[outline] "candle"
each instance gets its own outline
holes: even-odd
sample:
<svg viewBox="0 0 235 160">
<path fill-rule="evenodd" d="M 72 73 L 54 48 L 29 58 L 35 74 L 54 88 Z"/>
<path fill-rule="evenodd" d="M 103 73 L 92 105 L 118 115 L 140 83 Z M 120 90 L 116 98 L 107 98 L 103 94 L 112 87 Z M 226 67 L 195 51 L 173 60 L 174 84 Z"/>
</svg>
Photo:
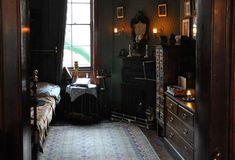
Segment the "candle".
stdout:
<svg viewBox="0 0 235 160">
<path fill-rule="evenodd" d="M 146 46 L 146 50 L 144 58 L 148 58 L 148 45 L 146 43 L 145 48 Z"/>
<path fill-rule="evenodd" d="M 127 57 L 131 57 L 132 56 L 131 53 L 131 45 L 129 43 L 129 53 Z"/>
<path fill-rule="evenodd" d="M 118 33 L 118 29 L 116 28 L 114 28 L 114 33 Z"/>
<path fill-rule="evenodd" d="M 191 97 L 191 91 L 189 90 L 188 89 L 186 93 L 187 97 Z"/>
<path fill-rule="evenodd" d="M 156 34 L 157 32 L 157 28 L 153 28 L 153 34 Z"/>
</svg>

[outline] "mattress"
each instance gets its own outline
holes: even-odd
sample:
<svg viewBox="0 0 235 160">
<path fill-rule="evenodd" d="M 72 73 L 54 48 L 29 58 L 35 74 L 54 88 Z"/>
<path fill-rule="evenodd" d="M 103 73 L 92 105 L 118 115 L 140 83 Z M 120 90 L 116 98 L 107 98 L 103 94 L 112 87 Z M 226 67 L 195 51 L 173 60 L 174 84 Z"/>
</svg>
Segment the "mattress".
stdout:
<svg viewBox="0 0 235 160">
<path fill-rule="evenodd" d="M 36 128 L 38 132 L 37 142 L 36 142 L 41 148 L 42 150 L 42 145 L 47 135 L 47 132 L 50 124 L 55 113 L 56 104 L 59 103 L 60 99 L 60 89 L 61 91 L 60 86 L 45 82 L 38 82 L 37 85 L 37 99 L 41 101 L 46 102 L 40 106 L 38 106 L 36 107 L 37 111 L 37 118 L 36 116 L 37 121 Z M 31 110 L 31 125 L 34 126 L 34 108 L 32 105 Z"/>
</svg>

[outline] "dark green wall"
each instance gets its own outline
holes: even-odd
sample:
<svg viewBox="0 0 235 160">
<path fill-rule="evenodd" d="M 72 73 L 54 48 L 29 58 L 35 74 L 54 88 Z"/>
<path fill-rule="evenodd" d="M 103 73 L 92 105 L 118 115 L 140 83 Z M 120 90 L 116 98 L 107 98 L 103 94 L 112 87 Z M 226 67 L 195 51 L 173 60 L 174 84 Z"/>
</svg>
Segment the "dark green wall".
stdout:
<svg viewBox="0 0 235 160">
<path fill-rule="evenodd" d="M 168 36 L 168 39 L 171 33 L 180 34 L 180 4 L 179 6 L 181 0 L 173 0 L 175 1 L 167 0 L 96 0 L 97 4 L 97 18 L 98 16 L 97 25 L 97 42 L 98 50 L 95 56 L 98 63 L 97 69 L 104 69 L 111 73 L 112 77 L 107 80 L 108 85 L 110 93 L 109 96 L 113 105 L 120 105 L 121 99 L 121 76 L 122 60 L 118 56 L 121 49 L 128 49 L 128 44 L 130 43 L 131 35 L 130 21 L 136 14 L 140 10 L 144 12 L 146 16 L 150 19 L 149 40 L 149 51 L 152 52 L 157 41 L 156 37 L 152 33 L 152 28 L 161 26 L 165 27 L 162 34 Z M 48 37 L 48 33 L 53 29 L 47 25 L 46 25 L 52 16 L 49 16 L 48 7 L 51 6 L 51 1 L 45 0 L 41 2 L 34 0 L 31 3 L 31 7 L 35 13 L 35 21 L 39 21 L 41 25 L 37 28 L 37 24 L 34 29 L 39 37 L 35 36 L 34 39 L 31 39 L 34 45 L 32 45 L 34 49 L 52 49 L 55 45 L 52 37 Z M 167 17 L 161 17 L 161 18 L 157 16 L 157 5 L 160 3 L 167 3 L 168 13 Z M 124 5 L 124 19 L 116 19 L 116 7 Z M 124 28 L 124 32 L 117 36 L 113 34 L 113 27 Z M 53 63 L 55 59 L 49 57 L 45 57 L 47 58 L 44 63 L 47 62 Z M 47 73 L 43 68 L 39 73 Z M 53 67 L 49 67 L 53 70 Z M 40 76 L 41 78 L 44 76 Z"/>
<path fill-rule="evenodd" d="M 150 19 L 149 40 L 149 50 L 151 53 L 154 49 L 154 45 L 156 45 L 156 37 L 152 33 L 152 28 L 161 26 L 165 27 L 162 34 L 167 36 L 169 38 L 170 33 L 180 34 L 180 0 L 173 1 L 167 0 L 163 1 L 151 0 L 112 0 L 114 1 L 106 0 L 99 0 L 99 20 L 98 25 L 99 35 L 98 33 L 99 39 L 98 46 L 100 67 L 105 69 L 111 71 L 112 77 L 109 81 L 110 96 L 111 100 L 113 106 L 119 106 L 121 103 L 121 77 L 122 59 L 118 58 L 119 53 L 121 49 L 128 49 L 128 45 L 131 39 L 131 34 L 130 21 L 136 14 L 140 10 L 144 12 L 146 16 Z M 157 5 L 160 3 L 167 3 L 168 13 L 167 17 L 161 17 L 161 18 L 157 16 Z M 124 19 L 116 19 L 116 7 L 124 5 Z M 113 35 L 113 27 L 124 28 L 124 31 L 119 35 Z"/>
</svg>

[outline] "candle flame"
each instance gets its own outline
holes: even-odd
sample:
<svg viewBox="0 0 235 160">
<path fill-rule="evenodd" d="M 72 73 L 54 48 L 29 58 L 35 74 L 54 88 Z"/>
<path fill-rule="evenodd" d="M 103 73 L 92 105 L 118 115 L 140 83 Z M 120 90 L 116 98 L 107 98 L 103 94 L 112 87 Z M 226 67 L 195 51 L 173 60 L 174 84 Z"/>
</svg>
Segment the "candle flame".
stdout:
<svg viewBox="0 0 235 160">
<path fill-rule="evenodd" d="M 191 91 L 189 90 L 187 90 L 186 94 L 187 96 L 191 96 Z"/>
</svg>

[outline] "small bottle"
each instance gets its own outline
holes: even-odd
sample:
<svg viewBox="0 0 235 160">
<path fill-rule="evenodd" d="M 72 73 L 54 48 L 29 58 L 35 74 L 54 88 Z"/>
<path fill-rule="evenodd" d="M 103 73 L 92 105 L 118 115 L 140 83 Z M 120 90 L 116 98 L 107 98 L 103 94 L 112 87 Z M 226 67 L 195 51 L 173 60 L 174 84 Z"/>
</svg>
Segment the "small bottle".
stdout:
<svg viewBox="0 0 235 160">
<path fill-rule="evenodd" d="M 74 70 L 76 71 L 80 70 L 79 69 L 78 61 L 74 61 Z"/>
</svg>

